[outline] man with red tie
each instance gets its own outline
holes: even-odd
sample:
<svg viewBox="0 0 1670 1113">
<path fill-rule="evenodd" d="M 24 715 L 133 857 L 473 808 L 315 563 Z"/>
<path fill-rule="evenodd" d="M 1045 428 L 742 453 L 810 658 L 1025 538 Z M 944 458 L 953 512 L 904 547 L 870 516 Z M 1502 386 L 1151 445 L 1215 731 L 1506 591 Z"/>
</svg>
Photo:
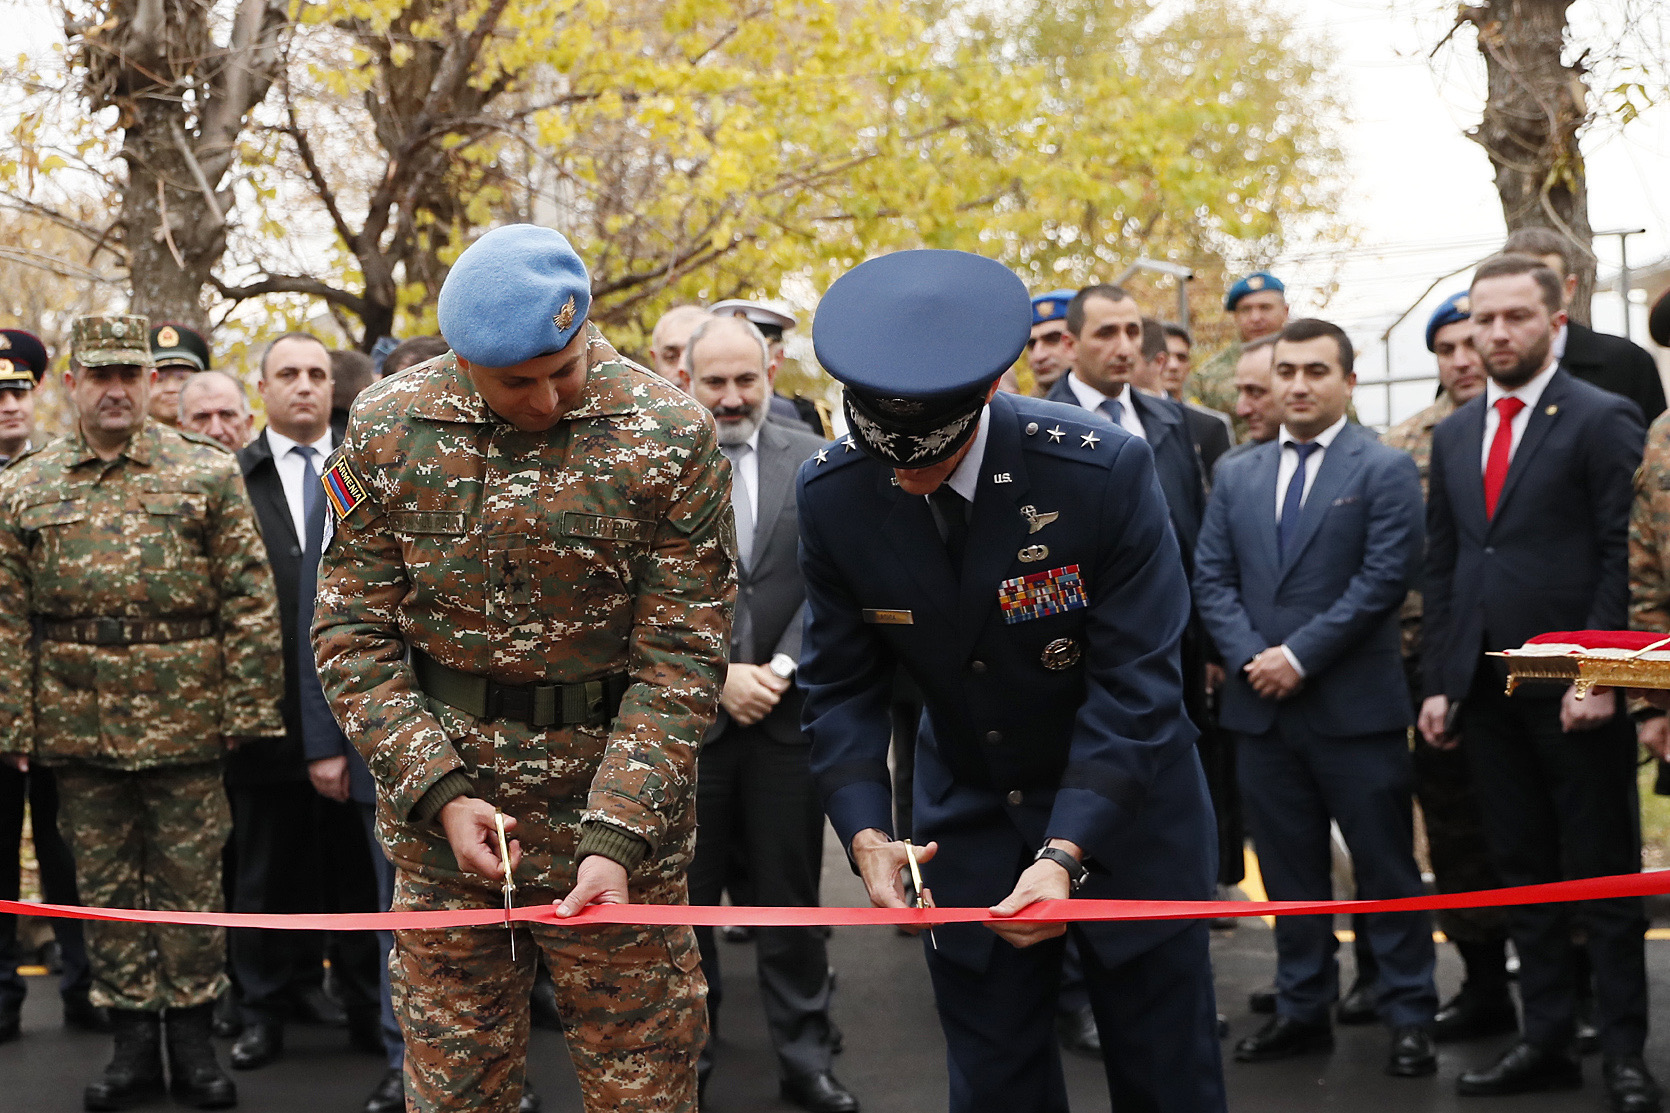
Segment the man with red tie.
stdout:
<svg viewBox="0 0 1670 1113">
<path fill-rule="evenodd" d="M 1513 886 L 1639 870 L 1634 731 L 1617 694 L 1600 688 L 1587 695 L 1530 686 L 1507 698 L 1502 667 L 1486 655 L 1554 630 L 1624 628 L 1628 622 L 1627 541 L 1633 474 L 1642 456 L 1644 431 L 1638 406 L 1569 375 L 1554 354 L 1553 339 L 1565 321 L 1558 276 L 1537 258 L 1503 254 L 1479 265 L 1470 292 L 1474 343 L 1490 376 L 1485 393 L 1462 406 L 1434 431 L 1430 476 L 1426 617 L 1425 694 L 1419 724 L 1427 744 L 1465 752 L 1479 796 L 1489 850 L 1504 884 Z M 1510 933 L 1521 960 L 1522 1038 L 1492 1066 L 1464 1073 L 1457 1082 L 1461 1095 L 1503 1094 L 1580 1087 L 1582 1067 L 1569 1048 L 1576 1028 L 1570 916 L 1578 915 L 1586 930 L 1596 989 L 1596 1009 L 1608 1102 L 1617 1113 L 1648 1113 L 1662 1108 L 1659 1088 L 1641 1059 L 1647 1024 L 1643 907 L 1636 898 L 1510 909 Z"/>
</svg>

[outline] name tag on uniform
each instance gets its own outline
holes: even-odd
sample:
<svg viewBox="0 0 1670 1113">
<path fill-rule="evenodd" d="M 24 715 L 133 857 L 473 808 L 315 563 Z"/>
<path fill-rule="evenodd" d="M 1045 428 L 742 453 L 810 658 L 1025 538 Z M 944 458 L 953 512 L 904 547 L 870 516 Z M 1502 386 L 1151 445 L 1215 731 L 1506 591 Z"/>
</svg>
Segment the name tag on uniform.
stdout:
<svg viewBox="0 0 1670 1113">
<path fill-rule="evenodd" d="M 648 543 L 652 538 L 655 524 L 650 521 L 610 517 L 572 512 L 564 512 L 562 519 L 562 533 L 567 536 L 621 542 Z"/>
<path fill-rule="evenodd" d="M 457 512 L 432 512 L 398 511 L 389 513 L 390 526 L 394 531 L 416 535 L 462 536 L 466 531 L 465 514 Z"/>
<path fill-rule="evenodd" d="M 862 613 L 863 621 L 868 624 L 897 625 L 914 625 L 913 611 L 907 610 L 863 609 Z"/>
<path fill-rule="evenodd" d="M 999 584 L 998 599 L 1005 623 L 1013 624 L 1087 607 L 1087 598 L 1079 566 L 1075 564 L 1005 581 Z"/>
</svg>

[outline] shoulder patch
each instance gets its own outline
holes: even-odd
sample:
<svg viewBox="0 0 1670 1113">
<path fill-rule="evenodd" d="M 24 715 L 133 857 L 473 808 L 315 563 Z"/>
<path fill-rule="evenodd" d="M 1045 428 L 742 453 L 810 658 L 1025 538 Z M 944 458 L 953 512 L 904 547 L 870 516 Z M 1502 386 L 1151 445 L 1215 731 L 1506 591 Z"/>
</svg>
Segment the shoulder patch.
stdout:
<svg viewBox="0 0 1670 1113">
<path fill-rule="evenodd" d="M 850 434 L 821 445 L 802 465 L 805 481 L 809 482 L 826 474 L 830 474 L 858 461 L 871 459 Z"/>
<path fill-rule="evenodd" d="M 369 489 L 340 448 L 326 461 L 326 467 L 321 476 L 321 484 L 338 520 L 346 519 L 361 504 L 370 498 Z"/>
</svg>

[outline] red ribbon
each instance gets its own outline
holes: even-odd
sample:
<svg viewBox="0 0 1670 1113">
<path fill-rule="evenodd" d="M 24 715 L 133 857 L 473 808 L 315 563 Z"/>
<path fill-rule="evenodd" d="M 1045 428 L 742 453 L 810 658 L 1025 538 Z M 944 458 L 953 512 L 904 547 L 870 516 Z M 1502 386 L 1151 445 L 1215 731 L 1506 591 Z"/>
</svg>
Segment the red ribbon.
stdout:
<svg viewBox="0 0 1670 1113">
<path fill-rule="evenodd" d="M 1571 902 L 1607 898 L 1640 897 L 1670 893 L 1670 869 L 1518 887 L 1387 900 L 1349 900 L 1265 902 L 1099 900 L 1072 899 L 1040 902 L 1012 917 L 994 917 L 987 908 L 937 908 L 929 909 L 657 905 L 641 904 L 592 905 L 570 919 L 558 918 L 554 905 L 519 907 L 508 912 L 509 921 L 530 923 L 784 927 L 789 926 L 932 925 L 936 924 L 1006 922 L 1059 923 L 1387 912 Z M 0 913 L 72 919 L 221 927 L 305 930 L 398 930 L 501 926 L 508 920 L 503 908 L 322 914 L 267 914 L 106 909 L 0 900 Z"/>
</svg>

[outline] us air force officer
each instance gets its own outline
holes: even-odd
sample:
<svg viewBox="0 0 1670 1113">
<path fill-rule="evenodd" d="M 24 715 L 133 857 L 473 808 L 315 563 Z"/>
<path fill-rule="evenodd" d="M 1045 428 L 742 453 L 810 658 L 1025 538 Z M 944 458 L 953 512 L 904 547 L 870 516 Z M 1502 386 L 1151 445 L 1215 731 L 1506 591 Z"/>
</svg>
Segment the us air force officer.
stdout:
<svg viewBox="0 0 1670 1113">
<path fill-rule="evenodd" d="M 818 361 L 843 383 L 850 436 L 821 450 L 800 469 L 801 554 L 809 611 L 800 677 L 815 777 L 836 830 L 878 907 L 903 907 L 906 850 L 893 831 L 887 756 L 891 683 L 898 665 L 919 685 L 926 705 L 916 743 L 914 823 L 927 887 L 946 905 L 991 906 L 999 918 L 1065 896 L 1202 900 L 1213 894 L 1216 865 L 1214 823 L 1182 696 L 1178 644 L 1189 615 L 1189 590 L 1148 447 L 1142 440 L 1070 406 L 994 393 L 995 381 L 1024 349 L 1032 319 L 1024 284 L 1000 264 L 958 251 L 907 251 L 867 261 L 837 281 L 822 299 L 813 330 Z M 1191 921 L 1084 925 L 1007 924 L 942 926 L 927 960 L 947 1045 L 951 1111 L 1065 1110 L 1068 1104 L 1052 1025 L 1065 930 L 1078 937 L 1114 1108 L 1211 1111 L 1225 1107 L 1205 923 Z"/>
<path fill-rule="evenodd" d="M 1337 326 L 1313 319 L 1288 323 L 1274 346 L 1274 379 L 1286 416 L 1276 440 L 1221 461 L 1196 554 L 1196 603 L 1226 665 L 1220 723 L 1236 733 L 1242 798 L 1269 894 L 1275 900 L 1325 900 L 1331 896 L 1330 820 L 1338 822 L 1352 855 L 1360 898 L 1418 897 L 1424 891 L 1412 850 L 1412 771 L 1406 736 L 1414 717 L 1400 654 L 1399 608 L 1420 564 L 1423 542 L 1423 495 L 1414 461 L 1345 418 L 1354 379 L 1350 341 Z M 1253 1063 L 1333 1047 L 1329 1008 L 1339 993 L 1332 916 L 1278 918 L 1277 1016 L 1236 1048 L 1236 1059 Z M 1428 1075 L 1437 1068 L 1429 1031 L 1436 1005 L 1431 924 L 1424 913 L 1384 913 L 1366 918 L 1379 973 L 1377 1007 L 1393 1034 L 1387 1072 L 1397 1076 Z"/>
</svg>

